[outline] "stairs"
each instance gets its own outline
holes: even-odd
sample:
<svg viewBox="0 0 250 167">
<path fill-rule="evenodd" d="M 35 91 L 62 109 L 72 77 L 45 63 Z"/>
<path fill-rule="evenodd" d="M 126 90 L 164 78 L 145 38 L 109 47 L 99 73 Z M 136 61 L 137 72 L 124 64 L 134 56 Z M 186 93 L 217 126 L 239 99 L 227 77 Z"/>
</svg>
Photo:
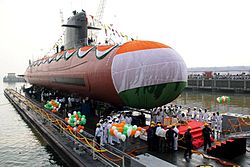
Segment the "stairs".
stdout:
<svg viewBox="0 0 250 167">
<path fill-rule="evenodd" d="M 217 143 L 211 147 L 207 149 L 207 154 L 212 156 L 217 157 L 229 159 L 231 159 L 237 156 L 246 152 L 246 138 L 238 138 L 234 139 L 228 139 L 219 143 Z"/>
<path fill-rule="evenodd" d="M 191 130 L 191 133 L 193 137 L 193 146 L 195 149 L 200 148 L 203 144 L 203 140 L 202 129 L 199 127 L 196 128 Z"/>
<path fill-rule="evenodd" d="M 179 133 L 180 137 L 182 137 L 186 131 L 188 126 L 191 126 L 192 130 L 191 131 L 192 137 L 193 135 L 193 145 L 194 149 L 198 149 L 199 148 L 203 145 L 203 141 L 202 128 L 204 124 L 205 123 L 193 120 L 190 120 L 187 125 L 181 125 L 179 128 Z M 184 143 L 180 142 L 179 144 L 181 145 L 185 145 Z"/>
</svg>

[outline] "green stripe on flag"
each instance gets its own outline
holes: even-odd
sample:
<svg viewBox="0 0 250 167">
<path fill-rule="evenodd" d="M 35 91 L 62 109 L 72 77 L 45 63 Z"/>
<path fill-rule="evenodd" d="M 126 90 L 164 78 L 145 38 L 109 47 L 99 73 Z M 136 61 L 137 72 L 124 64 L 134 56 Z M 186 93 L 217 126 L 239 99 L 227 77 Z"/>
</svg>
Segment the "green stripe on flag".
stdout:
<svg viewBox="0 0 250 167">
<path fill-rule="evenodd" d="M 119 95 L 125 104 L 131 107 L 149 109 L 163 105 L 169 103 L 178 97 L 186 85 L 186 82 L 172 82 L 174 83 L 169 83 L 156 85 L 141 87 L 127 90 L 119 93 Z"/>
</svg>

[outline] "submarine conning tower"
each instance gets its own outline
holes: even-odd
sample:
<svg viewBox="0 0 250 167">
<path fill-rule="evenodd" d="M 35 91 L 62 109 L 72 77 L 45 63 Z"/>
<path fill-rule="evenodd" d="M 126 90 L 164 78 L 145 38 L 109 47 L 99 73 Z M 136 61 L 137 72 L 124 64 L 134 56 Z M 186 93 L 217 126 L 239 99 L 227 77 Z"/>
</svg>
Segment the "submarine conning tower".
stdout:
<svg viewBox="0 0 250 167">
<path fill-rule="evenodd" d="M 66 27 L 65 34 L 65 40 L 64 49 L 66 50 L 79 47 L 86 46 L 87 44 L 87 19 L 86 14 L 84 10 L 82 10 L 82 11 L 78 13 L 75 11 L 73 11 L 73 16 L 69 18 L 67 24 L 61 26 Z"/>
</svg>

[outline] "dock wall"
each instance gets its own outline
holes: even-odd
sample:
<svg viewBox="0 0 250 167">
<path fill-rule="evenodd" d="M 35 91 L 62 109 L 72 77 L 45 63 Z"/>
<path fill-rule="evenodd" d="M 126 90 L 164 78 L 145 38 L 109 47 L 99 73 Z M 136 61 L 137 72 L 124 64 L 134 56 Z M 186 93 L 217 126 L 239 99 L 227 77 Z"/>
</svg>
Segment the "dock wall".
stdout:
<svg viewBox="0 0 250 167">
<path fill-rule="evenodd" d="M 190 78 L 189 80 L 188 78 L 187 88 L 190 89 L 201 89 L 215 91 L 228 91 L 245 93 L 249 93 L 250 91 L 250 79 L 246 80 L 247 79 L 239 79 L 235 80 L 229 79 L 207 79 L 201 78 L 203 79 L 198 79 Z"/>
</svg>

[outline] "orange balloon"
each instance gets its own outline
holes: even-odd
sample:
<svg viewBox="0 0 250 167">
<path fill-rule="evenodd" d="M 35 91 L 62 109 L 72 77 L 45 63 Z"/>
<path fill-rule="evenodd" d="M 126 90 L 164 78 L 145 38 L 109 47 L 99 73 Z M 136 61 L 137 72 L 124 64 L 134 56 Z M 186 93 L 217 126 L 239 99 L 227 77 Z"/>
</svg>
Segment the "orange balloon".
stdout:
<svg viewBox="0 0 250 167">
<path fill-rule="evenodd" d="M 123 129 L 126 123 L 125 122 L 121 122 L 120 124 Z"/>
<path fill-rule="evenodd" d="M 110 131 L 110 133 L 113 137 L 114 135 L 114 129 L 111 128 Z"/>
<path fill-rule="evenodd" d="M 122 127 L 118 127 L 118 132 L 122 132 L 121 133 L 123 132 L 123 128 Z"/>
<path fill-rule="evenodd" d="M 68 122 L 69 118 L 67 117 L 65 117 L 65 121 Z"/>
<path fill-rule="evenodd" d="M 131 135 L 132 136 L 134 136 L 136 132 L 136 130 L 132 130 Z"/>
<path fill-rule="evenodd" d="M 137 127 L 137 130 L 141 132 L 142 130 L 142 128 L 141 127 Z"/>
<path fill-rule="evenodd" d="M 84 129 L 84 126 L 79 125 L 78 128 L 80 129 Z"/>
<path fill-rule="evenodd" d="M 122 126 L 119 124 L 115 124 L 116 127 L 119 128 Z"/>
</svg>

